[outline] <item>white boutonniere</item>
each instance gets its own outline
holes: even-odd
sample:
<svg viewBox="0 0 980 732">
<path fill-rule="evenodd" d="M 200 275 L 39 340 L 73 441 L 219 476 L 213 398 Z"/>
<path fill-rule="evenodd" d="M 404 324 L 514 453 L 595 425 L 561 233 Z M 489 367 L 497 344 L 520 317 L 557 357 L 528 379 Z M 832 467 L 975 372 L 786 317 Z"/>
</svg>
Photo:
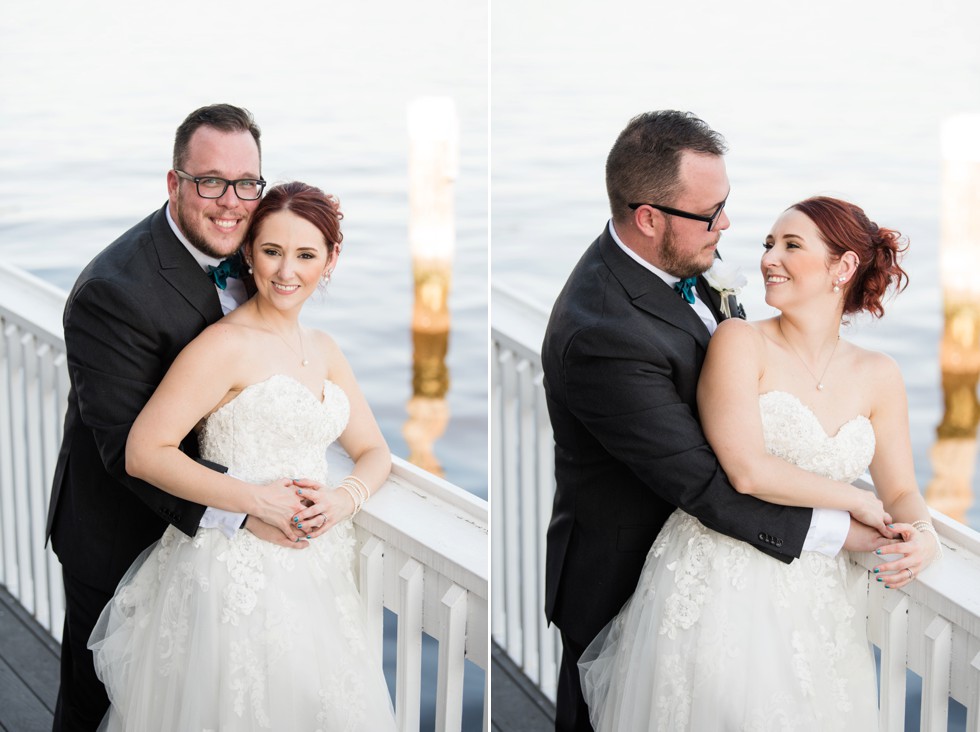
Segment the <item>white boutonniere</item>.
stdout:
<svg viewBox="0 0 980 732">
<path fill-rule="evenodd" d="M 713 265 L 704 275 L 705 279 L 712 288 L 719 292 L 721 301 L 721 309 L 726 319 L 732 317 L 745 318 L 744 312 L 737 300 L 737 296 L 743 287 L 747 284 L 747 280 L 738 266 L 721 260 L 717 258 Z"/>
</svg>

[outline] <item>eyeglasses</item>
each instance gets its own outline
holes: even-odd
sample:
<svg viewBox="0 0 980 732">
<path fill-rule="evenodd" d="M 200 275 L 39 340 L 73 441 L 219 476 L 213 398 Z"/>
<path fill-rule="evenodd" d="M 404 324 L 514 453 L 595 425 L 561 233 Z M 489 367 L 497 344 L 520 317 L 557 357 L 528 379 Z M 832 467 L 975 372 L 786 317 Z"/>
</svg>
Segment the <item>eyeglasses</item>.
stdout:
<svg viewBox="0 0 980 732">
<path fill-rule="evenodd" d="M 224 195 L 229 185 L 231 185 L 239 199 L 247 201 L 256 200 L 260 198 L 267 181 L 263 179 L 247 179 L 229 180 L 212 176 L 204 176 L 196 177 L 178 169 L 173 170 L 181 178 L 194 182 L 199 196 L 206 199 L 218 199 Z"/>
<path fill-rule="evenodd" d="M 703 222 L 708 224 L 707 230 L 712 231 L 720 215 L 726 204 L 726 198 L 710 216 L 699 215 L 668 207 L 655 204 L 643 203 L 629 203 L 628 207 L 633 210 L 645 205 L 663 212 L 669 215 L 680 217 Z"/>
</svg>

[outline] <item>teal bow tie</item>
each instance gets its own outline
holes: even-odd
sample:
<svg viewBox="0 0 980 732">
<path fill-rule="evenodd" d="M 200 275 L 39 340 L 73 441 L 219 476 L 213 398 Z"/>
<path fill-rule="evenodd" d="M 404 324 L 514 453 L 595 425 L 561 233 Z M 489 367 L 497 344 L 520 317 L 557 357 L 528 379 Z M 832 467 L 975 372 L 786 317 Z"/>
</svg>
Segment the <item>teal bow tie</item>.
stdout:
<svg viewBox="0 0 980 732">
<path fill-rule="evenodd" d="M 221 261 L 217 267 L 207 265 L 207 275 L 220 290 L 225 290 L 227 283 L 226 281 L 228 277 L 239 279 L 242 271 L 242 263 L 241 258 L 237 253 Z"/>
<path fill-rule="evenodd" d="M 673 285 L 673 289 L 687 302 L 693 305 L 695 301 L 694 291 L 694 287 L 696 283 L 696 277 L 690 277 L 680 280 Z"/>
</svg>

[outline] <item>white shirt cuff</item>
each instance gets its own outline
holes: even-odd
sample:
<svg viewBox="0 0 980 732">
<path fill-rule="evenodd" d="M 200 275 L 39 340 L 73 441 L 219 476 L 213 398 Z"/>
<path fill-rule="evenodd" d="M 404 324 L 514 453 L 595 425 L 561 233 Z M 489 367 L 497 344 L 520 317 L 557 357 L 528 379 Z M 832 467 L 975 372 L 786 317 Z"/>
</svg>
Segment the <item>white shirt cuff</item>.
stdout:
<svg viewBox="0 0 980 732">
<path fill-rule="evenodd" d="M 803 551 L 815 551 L 834 558 L 841 550 L 847 537 L 850 526 L 850 514 L 845 511 L 822 508 L 813 508 L 811 523 L 803 545 Z"/>
<path fill-rule="evenodd" d="M 208 507 L 204 513 L 200 522 L 199 527 L 204 529 L 215 528 L 220 529 L 227 538 L 232 539 L 241 526 L 242 523 L 246 516 L 246 513 L 235 513 L 216 508 Z"/>
</svg>

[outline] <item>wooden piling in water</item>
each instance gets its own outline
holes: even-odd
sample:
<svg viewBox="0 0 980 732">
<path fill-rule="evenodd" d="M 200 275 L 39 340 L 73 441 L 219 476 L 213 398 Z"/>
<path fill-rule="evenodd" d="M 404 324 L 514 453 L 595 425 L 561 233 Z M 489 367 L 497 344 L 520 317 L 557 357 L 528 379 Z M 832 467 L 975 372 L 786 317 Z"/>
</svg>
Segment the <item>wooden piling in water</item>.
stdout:
<svg viewBox="0 0 980 732">
<path fill-rule="evenodd" d="M 408 124 L 410 142 L 409 163 L 409 241 L 412 255 L 415 296 L 412 321 L 413 347 L 413 394 L 407 406 L 408 418 L 403 428 L 403 434 L 409 447 L 409 461 L 439 476 L 444 472 L 434 453 L 434 443 L 445 431 L 450 416 L 445 398 L 450 381 L 446 360 L 450 327 L 449 297 L 455 242 L 454 185 L 458 167 L 458 120 L 452 99 L 429 97 L 416 100 L 409 105 Z"/>
<path fill-rule="evenodd" d="M 942 129 L 942 191 L 940 269 L 945 321 L 940 350 L 940 362 L 944 400 L 944 416 L 937 430 L 937 440 L 930 452 L 934 475 L 926 491 L 926 500 L 933 507 L 962 522 L 973 499 L 972 484 L 977 453 L 977 431 L 980 420 L 980 403 L 977 398 L 977 388 L 980 377 L 980 114 L 956 116 L 947 120 Z"/>
</svg>

